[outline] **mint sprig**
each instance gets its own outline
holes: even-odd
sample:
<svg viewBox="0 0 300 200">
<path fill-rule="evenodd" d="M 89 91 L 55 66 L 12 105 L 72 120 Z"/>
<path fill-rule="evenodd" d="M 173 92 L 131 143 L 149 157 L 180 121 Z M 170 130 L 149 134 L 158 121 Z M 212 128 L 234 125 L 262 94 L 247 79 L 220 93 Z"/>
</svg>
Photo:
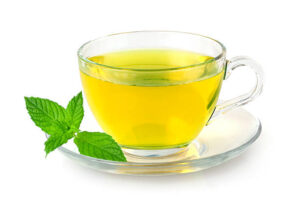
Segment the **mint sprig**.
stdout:
<svg viewBox="0 0 300 200">
<path fill-rule="evenodd" d="M 70 100 L 66 109 L 55 102 L 50 100 L 36 97 L 25 97 L 26 107 L 31 118 L 34 123 L 50 136 L 45 143 L 45 148 L 46 156 L 57 148 L 68 142 L 70 139 L 74 138 L 74 142 L 77 146 L 80 153 L 84 155 L 107 160 L 119 161 L 126 162 L 126 159 L 119 145 L 115 142 L 111 136 L 105 133 L 95 132 L 80 131 L 80 125 L 84 115 L 82 91 Z"/>
</svg>

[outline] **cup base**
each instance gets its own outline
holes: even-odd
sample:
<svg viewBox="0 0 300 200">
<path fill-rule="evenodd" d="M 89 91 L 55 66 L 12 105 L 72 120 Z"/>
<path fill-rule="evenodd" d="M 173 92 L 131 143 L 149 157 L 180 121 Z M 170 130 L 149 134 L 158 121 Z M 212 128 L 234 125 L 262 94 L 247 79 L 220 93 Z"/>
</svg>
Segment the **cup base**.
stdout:
<svg viewBox="0 0 300 200">
<path fill-rule="evenodd" d="M 158 158 L 180 154 L 186 151 L 188 149 L 185 147 L 182 147 L 178 148 L 163 149 L 157 150 L 147 150 L 133 149 L 123 148 L 124 153 L 131 156 L 146 158 Z"/>
</svg>

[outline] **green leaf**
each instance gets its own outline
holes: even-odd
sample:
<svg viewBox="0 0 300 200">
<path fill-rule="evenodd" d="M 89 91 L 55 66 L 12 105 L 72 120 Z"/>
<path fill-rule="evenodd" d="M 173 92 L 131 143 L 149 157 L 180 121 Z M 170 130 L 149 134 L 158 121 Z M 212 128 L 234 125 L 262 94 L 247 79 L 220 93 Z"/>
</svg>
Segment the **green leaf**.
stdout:
<svg viewBox="0 0 300 200">
<path fill-rule="evenodd" d="M 41 98 L 33 97 L 25 97 L 26 107 L 31 118 L 35 124 L 37 126 L 41 128 L 42 130 L 50 135 L 59 135 L 64 133 L 68 131 L 68 127 L 66 123 L 65 122 L 66 112 L 64 108 L 58 104 L 50 100 Z"/>
<path fill-rule="evenodd" d="M 84 155 L 102 159 L 116 161 L 121 161 L 126 162 L 126 159 L 120 147 L 113 139 L 110 135 L 104 133 L 96 132 L 89 132 L 86 131 L 78 133 L 74 140 L 74 142 L 77 146 L 80 153 Z"/>
<path fill-rule="evenodd" d="M 68 122 L 70 126 L 76 129 L 79 129 L 80 125 L 84 115 L 83 102 L 82 92 L 81 92 L 74 96 L 68 104 L 66 111 L 68 115 Z"/>
<path fill-rule="evenodd" d="M 46 156 L 51 152 L 55 150 L 55 149 L 68 142 L 69 139 L 73 138 L 74 134 L 73 135 L 72 129 L 64 134 L 57 136 L 50 136 L 46 142 L 45 143 L 45 148 Z"/>
</svg>

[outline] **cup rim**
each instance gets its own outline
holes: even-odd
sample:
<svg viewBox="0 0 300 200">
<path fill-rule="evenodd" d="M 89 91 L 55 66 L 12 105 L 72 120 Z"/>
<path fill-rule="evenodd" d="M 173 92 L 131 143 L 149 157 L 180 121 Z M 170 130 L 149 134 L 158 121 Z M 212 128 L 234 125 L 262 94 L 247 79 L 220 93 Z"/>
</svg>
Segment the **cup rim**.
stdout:
<svg viewBox="0 0 300 200">
<path fill-rule="evenodd" d="M 185 69 L 190 68 L 198 67 L 202 65 L 217 61 L 218 61 L 223 58 L 225 58 L 226 53 L 226 49 L 224 45 L 220 42 L 217 40 L 210 37 L 195 33 L 179 31 L 158 30 L 144 30 L 142 31 L 136 31 L 122 32 L 110 34 L 91 40 L 85 43 L 78 49 L 77 54 L 78 58 L 83 61 L 97 66 L 102 67 L 108 68 L 116 70 L 139 71 L 147 72 L 148 71 L 152 72 L 155 71 L 169 71 Z M 170 68 L 146 69 L 126 68 L 107 65 L 94 62 L 88 59 L 84 56 L 82 55 L 82 51 L 85 46 L 97 40 L 106 39 L 106 38 L 118 35 L 136 33 L 152 33 L 150 32 L 159 33 L 157 32 L 166 33 L 176 33 L 187 34 L 196 36 L 208 39 L 217 43 L 221 48 L 221 53 L 212 59 L 206 61 L 191 65 L 188 65 Z"/>
</svg>

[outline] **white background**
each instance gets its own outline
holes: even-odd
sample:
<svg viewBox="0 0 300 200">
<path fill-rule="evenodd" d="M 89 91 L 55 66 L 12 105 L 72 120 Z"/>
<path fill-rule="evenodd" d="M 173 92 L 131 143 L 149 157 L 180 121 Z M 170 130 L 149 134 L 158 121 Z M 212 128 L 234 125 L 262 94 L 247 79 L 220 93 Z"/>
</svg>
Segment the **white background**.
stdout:
<svg viewBox="0 0 300 200">
<path fill-rule="evenodd" d="M 300 144 L 299 120 L 300 38 L 299 22 L 300 16 L 298 1 L 227 0 L 217 1 L 212 0 L 200 1 L 155 0 L 147 1 L 142 0 L 72 1 L 34 1 L 30 0 L 20 1 L 11 0 L 0 2 L 0 63 L 1 67 L 0 78 L 1 95 L 0 102 L 0 122 L 1 126 L 0 149 L 1 160 L 0 169 L 0 199 L 112 199 L 117 197 L 128 199 L 186 199 L 190 198 L 201 199 L 299 199 L 299 160 Z M 228 58 L 238 55 L 247 55 L 259 61 L 265 72 L 265 86 L 263 95 L 246 107 L 250 111 L 261 119 L 263 126 L 262 136 L 241 156 L 224 164 L 198 173 L 182 175 L 157 177 L 140 177 L 106 174 L 83 167 L 69 160 L 58 152 L 51 153 L 46 160 L 43 149 L 44 135 L 31 121 L 26 111 L 23 96 L 38 96 L 53 99 L 65 106 L 68 100 L 81 89 L 78 71 L 76 52 L 80 45 L 89 40 L 107 34 L 127 31 L 152 30 L 173 30 L 200 33 L 218 39 L 228 48 Z M 246 90 L 247 73 L 235 72 L 225 85 L 222 95 L 228 97 Z M 89 115 L 84 119 L 83 127 L 87 125 L 87 120 L 92 123 L 94 119 Z"/>
</svg>

